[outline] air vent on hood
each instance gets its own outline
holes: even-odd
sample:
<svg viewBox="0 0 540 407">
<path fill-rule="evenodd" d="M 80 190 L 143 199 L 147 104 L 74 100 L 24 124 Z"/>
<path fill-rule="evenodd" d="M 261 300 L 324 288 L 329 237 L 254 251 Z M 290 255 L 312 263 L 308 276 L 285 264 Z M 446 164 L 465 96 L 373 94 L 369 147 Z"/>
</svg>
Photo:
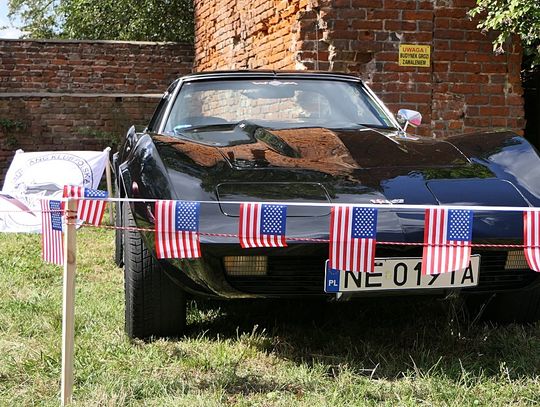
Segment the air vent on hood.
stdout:
<svg viewBox="0 0 540 407">
<path fill-rule="evenodd" d="M 245 183 L 221 183 L 216 186 L 216 192 L 217 198 L 220 203 L 220 208 L 223 213 L 228 216 L 239 216 L 239 205 L 226 203 L 231 201 L 238 202 L 267 202 L 330 203 L 329 195 L 323 185 L 317 183 L 287 182 L 253 183 L 247 182 Z M 310 206 L 288 206 L 287 213 L 287 217 L 301 217 L 324 216 L 330 214 L 330 208 L 327 206 L 316 207 Z"/>
</svg>

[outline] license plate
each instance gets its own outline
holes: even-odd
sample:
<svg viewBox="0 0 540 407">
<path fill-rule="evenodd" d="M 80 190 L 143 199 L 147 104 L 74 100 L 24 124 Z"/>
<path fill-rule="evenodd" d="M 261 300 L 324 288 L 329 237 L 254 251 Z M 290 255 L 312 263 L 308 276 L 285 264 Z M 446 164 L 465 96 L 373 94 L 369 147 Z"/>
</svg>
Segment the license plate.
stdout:
<svg viewBox="0 0 540 407">
<path fill-rule="evenodd" d="M 434 275 L 421 275 L 421 258 L 375 258 L 375 271 L 371 273 L 362 273 L 329 269 L 327 259 L 325 274 L 325 292 L 329 293 L 359 291 L 424 289 L 429 288 L 458 288 L 476 286 L 478 282 L 480 261 L 480 255 L 472 255 L 470 261 L 469 266 L 465 269 L 453 272 Z"/>
</svg>

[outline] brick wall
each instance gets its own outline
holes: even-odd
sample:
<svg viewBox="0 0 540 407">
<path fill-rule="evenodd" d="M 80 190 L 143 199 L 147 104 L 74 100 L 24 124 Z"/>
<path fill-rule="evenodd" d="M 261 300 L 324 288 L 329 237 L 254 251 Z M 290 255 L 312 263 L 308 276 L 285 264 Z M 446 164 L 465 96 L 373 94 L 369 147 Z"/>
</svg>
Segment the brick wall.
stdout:
<svg viewBox="0 0 540 407">
<path fill-rule="evenodd" d="M 54 150 L 101 149 L 118 141 L 131 124 L 144 125 L 148 122 L 158 99 L 172 80 L 191 71 L 193 62 L 193 47 L 189 44 L 98 41 L 60 41 L 0 40 L 0 184 L 16 148 L 21 148 L 26 151 Z"/>
<path fill-rule="evenodd" d="M 476 27 L 477 22 L 468 18 L 466 13 L 476 4 L 475 0 L 433 0 L 429 1 L 381 0 L 257 0 L 248 2 L 244 0 L 196 0 L 196 13 L 195 70 L 248 68 L 253 69 L 314 69 L 349 72 L 362 76 L 394 112 L 401 107 L 421 111 L 425 123 L 416 130 L 417 134 L 442 136 L 491 128 L 506 127 L 523 134 L 524 115 L 520 75 L 521 49 L 517 40 L 507 44 L 505 55 L 493 55 L 490 35 L 483 35 Z M 404 67 L 398 65 L 399 44 L 423 44 L 431 46 L 431 63 L 429 67 Z"/>
<path fill-rule="evenodd" d="M 214 0 L 204 1 L 195 1 L 196 7 L 195 21 L 196 39 L 195 65 L 198 70 L 270 68 L 275 69 L 297 69 L 295 50 L 299 48 L 301 27 L 304 16 L 308 9 L 308 0 L 281 1 L 271 0 Z"/>
</svg>

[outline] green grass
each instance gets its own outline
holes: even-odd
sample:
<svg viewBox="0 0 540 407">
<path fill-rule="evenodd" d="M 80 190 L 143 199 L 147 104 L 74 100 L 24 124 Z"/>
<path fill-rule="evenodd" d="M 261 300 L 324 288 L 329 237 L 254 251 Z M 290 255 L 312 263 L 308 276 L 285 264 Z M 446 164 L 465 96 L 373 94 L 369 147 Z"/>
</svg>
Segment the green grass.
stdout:
<svg viewBox="0 0 540 407">
<path fill-rule="evenodd" d="M 133 406 L 266 406 L 453 405 L 534 405 L 540 403 L 540 326 L 469 324 L 455 317 L 457 313 L 454 301 L 377 299 L 351 303 L 324 305 L 312 302 L 190 302 L 188 334 L 181 341 L 130 342 L 123 333 L 123 272 L 112 263 L 113 235 L 108 230 L 84 229 L 78 233 L 78 261 L 76 304 L 75 387 L 74 405 Z M 0 234 L 0 406 L 59 405 L 62 269 L 41 263 L 39 236 Z"/>
</svg>

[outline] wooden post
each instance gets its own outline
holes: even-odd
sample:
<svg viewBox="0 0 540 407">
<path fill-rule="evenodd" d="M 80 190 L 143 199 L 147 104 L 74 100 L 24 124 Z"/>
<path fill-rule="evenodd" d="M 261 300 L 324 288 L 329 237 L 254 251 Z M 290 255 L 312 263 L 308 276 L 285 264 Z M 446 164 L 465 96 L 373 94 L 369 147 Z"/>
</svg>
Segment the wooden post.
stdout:
<svg viewBox="0 0 540 407">
<path fill-rule="evenodd" d="M 61 383 L 61 405 L 64 406 L 71 402 L 73 389 L 73 371 L 74 339 L 74 310 L 75 288 L 76 262 L 76 224 L 77 200 L 68 198 L 67 203 L 66 224 L 64 236 L 64 263 L 63 286 L 63 306 L 62 329 L 62 360 Z"/>
<path fill-rule="evenodd" d="M 111 164 L 108 155 L 106 163 L 106 174 L 107 188 L 109 197 L 113 197 L 112 179 L 111 168 Z M 115 224 L 114 219 L 113 209 L 114 205 L 110 205 L 109 208 L 110 223 L 113 225 Z M 104 151 L 110 152 L 110 147 L 107 147 Z"/>
</svg>

